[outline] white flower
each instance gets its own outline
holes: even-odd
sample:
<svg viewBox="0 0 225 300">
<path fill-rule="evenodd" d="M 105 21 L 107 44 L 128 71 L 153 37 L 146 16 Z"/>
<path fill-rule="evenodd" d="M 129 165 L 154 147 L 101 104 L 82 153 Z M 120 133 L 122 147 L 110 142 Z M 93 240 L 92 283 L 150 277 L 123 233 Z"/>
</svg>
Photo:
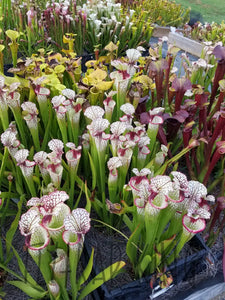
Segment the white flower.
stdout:
<svg viewBox="0 0 225 300">
<path fill-rule="evenodd" d="M 193 95 L 193 93 L 191 89 L 190 89 L 186 91 L 184 95 L 188 97 L 194 96 Z"/>
<path fill-rule="evenodd" d="M 99 30 L 102 23 L 102 21 L 98 20 L 94 20 L 94 24 L 95 24 L 97 30 Z"/>
<path fill-rule="evenodd" d="M 127 115 L 133 115 L 135 111 L 135 109 L 133 105 L 129 103 L 127 103 L 123 104 L 120 108 L 121 112 L 122 111 Z"/>
<path fill-rule="evenodd" d="M 207 195 L 207 188 L 201 183 L 197 181 L 192 181 L 194 180 L 190 181 L 189 181 L 188 185 L 189 189 L 189 195 L 190 200 L 195 201 L 198 203 L 200 203 L 203 197 L 203 199 L 205 199 Z"/>
<path fill-rule="evenodd" d="M 11 92 L 13 93 L 8 94 L 6 98 L 6 103 L 7 103 L 9 107 L 13 109 L 14 108 L 20 107 L 20 93 L 16 92 Z"/>
<path fill-rule="evenodd" d="M 117 22 L 117 19 L 115 15 L 113 15 L 112 17 L 111 15 L 111 19 L 113 22 Z"/>
<path fill-rule="evenodd" d="M 135 168 L 131 171 L 137 176 L 142 176 L 140 177 L 150 175 L 152 173 L 150 169 L 146 168 L 141 169 L 140 171 L 136 168 Z"/>
<path fill-rule="evenodd" d="M 130 9 L 129 12 L 131 19 L 132 17 L 135 12 L 135 10 Z"/>
<path fill-rule="evenodd" d="M 93 137 L 97 137 L 103 133 L 105 129 L 107 129 L 110 123 L 109 122 L 107 119 L 97 118 L 98 119 L 94 119 L 91 124 L 87 126 L 88 129 Z"/>
<path fill-rule="evenodd" d="M 108 160 L 107 165 L 109 170 L 112 171 L 120 167 L 121 165 L 122 167 L 122 163 L 119 157 L 112 157 Z"/>
<path fill-rule="evenodd" d="M 90 14 L 89 15 L 89 19 L 94 21 L 95 19 L 96 21 L 97 15 L 96 13 L 92 13 Z"/>
<path fill-rule="evenodd" d="M 110 125 L 111 132 L 113 133 L 114 139 L 115 137 L 117 138 L 124 133 L 127 128 L 127 127 L 126 123 L 118 121 L 114 122 Z"/>
<path fill-rule="evenodd" d="M 26 122 L 29 128 L 37 128 L 38 124 L 38 120 L 37 116 L 38 114 L 38 110 L 35 103 L 29 102 L 30 101 L 22 103 L 21 108 L 23 109 L 24 115 L 24 119 Z"/>
<path fill-rule="evenodd" d="M 27 160 L 28 154 L 29 156 L 29 151 L 26 149 L 20 149 L 15 153 L 14 158 L 16 159 L 17 163 L 17 165 L 21 168 L 22 174 L 23 172 L 24 177 L 31 177 L 33 173 L 33 169 L 35 165 L 35 163 L 36 162 Z"/>
<path fill-rule="evenodd" d="M 134 49 L 128 49 L 126 52 L 126 54 L 129 60 L 129 63 L 133 63 L 137 61 L 141 56 L 141 54 L 138 50 Z"/>
<path fill-rule="evenodd" d="M 162 194 L 166 195 L 171 191 L 173 190 L 173 185 L 171 180 L 169 176 L 159 175 L 151 179 L 151 187 L 153 191 L 159 193 L 164 193 Z"/>
<path fill-rule="evenodd" d="M 105 112 L 104 109 L 99 106 L 91 106 L 89 107 L 85 110 L 84 115 L 93 121 L 94 120 L 98 118 L 102 118 Z"/>
<path fill-rule="evenodd" d="M 35 231 L 36 227 L 39 226 L 41 219 L 40 213 L 39 213 L 38 209 L 34 208 L 32 208 L 22 215 L 20 220 L 19 223 L 19 229 L 22 235 L 27 236 L 31 234 Z"/>
<path fill-rule="evenodd" d="M 124 62 L 122 62 L 119 60 L 113 60 L 111 63 L 111 65 L 115 67 L 117 70 L 122 71 L 126 71 L 128 68 L 128 64 Z"/>
<path fill-rule="evenodd" d="M 75 92 L 72 90 L 67 88 L 67 89 L 62 90 L 62 95 L 68 98 L 69 99 L 74 99 L 75 97 Z"/>
<path fill-rule="evenodd" d="M 65 228 L 66 231 L 70 231 L 77 234 L 85 234 L 89 231 L 90 227 L 90 218 L 89 214 L 85 209 L 81 208 L 76 208 L 78 209 L 73 210 L 71 214 L 67 215 L 64 220 L 64 224 Z"/>
<path fill-rule="evenodd" d="M 61 159 L 63 152 L 64 145 L 62 141 L 58 139 L 53 139 L 49 141 L 48 145 L 50 149 L 55 154 L 57 159 Z"/>
<path fill-rule="evenodd" d="M 139 45 L 136 49 L 140 52 L 143 52 L 147 50 L 144 48 L 145 47 L 140 46 Z"/>
</svg>

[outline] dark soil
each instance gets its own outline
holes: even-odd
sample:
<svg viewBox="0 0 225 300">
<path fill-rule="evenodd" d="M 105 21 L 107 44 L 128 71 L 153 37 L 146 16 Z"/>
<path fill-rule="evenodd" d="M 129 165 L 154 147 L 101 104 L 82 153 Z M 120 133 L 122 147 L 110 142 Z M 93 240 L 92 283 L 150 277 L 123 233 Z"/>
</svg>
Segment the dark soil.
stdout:
<svg viewBox="0 0 225 300">
<path fill-rule="evenodd" d="M 103 227 L 95 228 L 92 222 L 92 227 L 86 236 L 86 242 L 89 248 L 94 247 L 95 251 L 94 264 L 95 272 L 97 273 L 117 261 L 122 260 L 126 262 L 126 266 L 125 267 L 126 273 L 120 274 L 115 278 L 106 283 L 106 287 L 108 291 L 111 291 L 135 280 L 133 272 L 130 263 L 126 254 L 126 239 L 116 232 L 109 235 L 108 231 Z M 174 297 L 184 290 L 187 290 L 203 280 L 215 276 L 221 269 L 221 259 L 219 260 L 211 254 L 207 258 L 201 261 L 200 265 L 196 265 L 194 271 L 186 276 L 185 281 L 174 286 L 174 287 L 161 297 L 157 297 L 157 299 L 170 299 Z M 194 247 L 191 243 L 186 245 L 182 251 L 181 251 L 179 259 L 185 258 L 199 251 L 199 249 Z M 212 249 L 214 254 L 221 252 L 221 246 L 218 242 Z M 130 236 L 129 232 L 122 232 L 128 236 Z M 181 299 L 178 295 L 177 299 Z M 142 300 L 139 297 L 138 300 Z M 151 291 L 149 287 L 149 292 Z"/>
</svg>

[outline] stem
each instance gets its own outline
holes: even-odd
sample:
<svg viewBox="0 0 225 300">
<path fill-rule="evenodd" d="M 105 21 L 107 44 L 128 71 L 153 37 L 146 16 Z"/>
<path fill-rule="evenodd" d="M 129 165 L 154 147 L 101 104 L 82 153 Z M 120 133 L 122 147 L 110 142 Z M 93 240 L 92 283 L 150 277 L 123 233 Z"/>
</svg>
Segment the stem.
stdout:
<svg viewBox="0 0 225 300">
<path fill-rule="evenodd" d="M 67 135 L 67 126 L 66 122 L 65 117 L 62 119 L 61 119 L 57 117 L 58 124 L 62 135 L 62 139 L 64 144 L 65 149 L 67 148 L 66 146 L 67 140 L 68 142 Z"/>
<path fill-rule="evenodd" d="M 215 179 L 210 185 L 209 184 L 207 188 L 208 192 L 209 193 L 214 190 L 216 186 L 220 183 L 220 180 L 221 182 L 223 178 L 220 177 L 220 178 Z M 223 194 L 222 192 L 221 194 Z M 222 187 L 223 189 L 223 186 Z"/>
<path fill-rule="evenodd" d="M 70 187 L 69 196 L 68 205 L 72 210 L 73 206 L 74 194 L 75 187 L 76 177 L 77 171 L 77 167 L 75 168 L 69 167 L 70 183 Z"/>
<path fill-rule="evenodd" d="M 214 98 L 215 100 L 216 93 L 218 89 L 219 85 L 219 81 L 222 79 L 223 79 L 225 72 L 225 64 L 223 60 L 220 62 L 218 62 L 213 82 L 212 90 L 211 92 L 210 103 L 208 107 L 208 113 L 209 113 L 213 104 Z"/>
<path fill-rule="evenodd" d="M 101 196 L 103 207 L 103 219 L 106 220 L 107 220 L 108 216 L 106 209 L 106 205 L 105 190 L 105 151 L 97 151 L 98 155 L 99 166 L 100 178 L 100 183 L 101 191 L 100 189 L 101 195 Z"/>
<path fill-rule="evenodd" d="M 32 196 L 32 197 L 36 197 L 37 194 L 36 191 L 32 175 L 31 177 L 26 177 L 24 176 L 25 179 L 28 186 L 28 188 Z"/>
<path fill-rule="evenodd" d="M 79 260 L 80 254 L 78 250 L 72 250 L 70 247 L 69 251 L 69 255 L 70 271 L 70 279 L 72 295 L 72 299 L 75 300 L 77 299 L 77 294 L 78 294 L 76 278 L 77 272 L 77 267 Z"/>
<path fill-rule="evenodd" d="M 0 116 L 4 132 L 9 126 L 9 122 L 8 113 L 8 108 L 7 105 L 5 109 L 1 107 L 0 112 Z"/>
<path fill-rule="evenodd" d="M 178 160 L 185 154 L 189 152 L 193 147 L 197 146 L 198 145 L 194 143 L 192 144 L 191 144 L 185 148 L 176 155 L 164 163 L 164 165 L 158 170 L 157 171 L 155 174 L 155 175 L 162 174 L 164 173 L 167 167 Z"/>
<path fill-rule="evenodd" d="M 29 128 L 33 139 L 34 144 L 36 151 L 40 151 L 40 143 L 39 138 L 38 127 L 34 128 L 35 127 L 31 127 Z"/>
<path fill-rule="evenodd" d="M 41 116 L 44 124 L 45 130 L 48 124 L 49 116 L 49 110 L 47 97 L 46 96 L 46 100 L 42 101 L 39 99 L 41 99 L 41 95 L 39 98 L 37 95 L 37 98 L 39 105 Z"/>
<path fill-rule="evenodd" d="M 73 140 L 75 145 L 78 146 L 79 142 L 78 143 L 79 137 L 79 121 L 77 122 L 72 122 L 72 130 Z"/>
<path fill-rule="evenodd" d="M 11 195 L 11 193 L 12 181 L 9 181 L 9 185 L 8 196 L 6 202 L 6 204 L 4 210 L 2 214 L 1 225 L 1 229 L 3 225 L 5 220 L 5 216 L 7 212 L 9 206 Z"/>
<path fill-rule="evenodd" d="M 13 42 L 9 44 L 11 51 L 13 62 L 13 67 L 16 67 L 17 63 L 17 53 L 19 44 L 15 43 L 17 42 Z M 10 0 L 9 1 L 10 3 Z"/>
<path fill-rule="evenodd" d="M 69 114 L 67 114 L 67 123 L 68 133 L 68 137 L 69 141 L 73 141 L 74 143 L 72 126 L 71 121 L 69 117 Z M 77 146 L 78 146 L 76 143 L 74 144 Z"/>
<path fill-rule="evenodd" d="M 3 54 L 0 50 L 0 73 L 2 73 L 3 75 L 4 71 L 4 63 L 3 58 Z"/>
<path fill-rule="evenodd" d="M 147 134 L 150 139 L 150 143 L 149 147 L 150 153 L 150 158 L 152 158 L 153 151 L 156 150 L 153 148 L 155 148 L 157 133 L 158 133 L 159 125 L 157 125 L 149 124 L 148 127 Z"/>
<path fill-rule="evenodd" d="M 215 106 L 210 114 L 210 118 L 218 111 L 220 111 L 221 105 L 224 99 L 225 93 L 225 92 L 220 91 L 220 92 L 217 102 Z"/>
<path fill-rule="evenodd" d="M 156 236 L 159 241 L 160 239 L 160 238 L 166 227 L 169 222 L 172 218 L 174 214 L 174 212 L 172 208 L 170 207 L 166 207 L 168 208 L 164 209 L 160 212 L 159 221 L 159 225 L 160 225 L 157 230 Z"/>
<path fill-rule="evenodd" d="M 8 148 L 6 147 L 4 147 L 4 152 L 1 165 L 0 172 L 0 183 L 4 182 L 3 181 L 3 177 L 6 165 L 8 161 L 8 154 L 9 156 Z"/>
<path fill-rule="evenodd" d="M 31 29 L 28 25 L 27 27 L 27 31 L 28 45 L 28 53 L 30 57 L 32 55 L 31 48 Z"/>
<path fill-rule="evenodd" d="M 51 282 L 52 276 L 52 272 L 50 266 L 52 259 L 51 255 L 46 249 L 44 253 L 39 252 L 40 251 L 38 250 L 31 250 L 33 251 L 28 250 L 33 259 L 39 268 L 41 272 L 46 283 L 47 285 L 50 280 Z M 38 251 L 38 255 L 33 253 L 31 253 L 35 251 Z"/>
<path fill-rule="evenodd" d="M 187 234 L 182 233 L 181 236 L 180 240 L 177 245 L 177 247 L 176 247 L 174 252 L 168 257 L 170 258 L 167 258 L 167 265 L 169 265 L 179 256 L 180 252 L 184 246 L 193 236 L 193 234 L 185 235 Z"/>
<path fill-rule="evenodd" d="M 117 100 L 116 103 L 117 101 L 116 105 L 117 109 L 117 120 L 119 120 L 119 119 L 122 115 L 122 110 L 121 112 L 120 108 L 125 102 L 125 98 L 126 94 L 125 93 L 121 91 L 120 82 L 118 82 Z M 122 83 L 123 85 L 123 82 Z"/>
<path fill-rule="evenodd" d="M 177 234 L 180 230 L 180 229 L 182 226 L 182 215 L 177 213 L 177 215 L 175 212 L 175 214 L 171 220 L 170 225 L 169 223 L 169 228 L 164 232 L 162 236 L 161 241 L 166 240 L 170 238 L 175 234 Z"/>
<path fill-rule="evenodd" d="M 223 129 L 225 125 L 225 113 L 221 113 L 219 117 L 219 119 L 213 132 L 213 134 L 206 148 L 206 162 L 207 160 L 209 161 L 214 144 L 220 133 Z"/>
<path fill-rule="evenodd" d="M 219 149 L 217 149 L 214 154 L 211 161 L 209 166 L 207 166 L 208 168 L 207 167 L 207 172 L 204 177 L 203 184 L 206 185 L 208 181 L 210 175 L 212 171 L 219 159 L 220 159 L 221 155 L 219 151 Z"/>
<path fill-rule="evenodd" d="M 147 251 L 147 254 L 152 255 L 154 251 L 154 244 L 156 236 L 159 226 L 159 215 L 155 216 L 145 213 L 145 228 L 146 232 L 145 241 L 145 245 L 142 254 L 139 259 L 139 261 L 142 261 Z"/>
<path fill-rule="evenodd" d="M 12 108 L 12 110 L 16 123 L 18 127 L 22 142 L 25 147 L 27 147 L 27 138 L 26 140 L 24 129 L 22 115 L 20 109 L 20 107 L 14 107 L 16 108 Z"/>
</svg>

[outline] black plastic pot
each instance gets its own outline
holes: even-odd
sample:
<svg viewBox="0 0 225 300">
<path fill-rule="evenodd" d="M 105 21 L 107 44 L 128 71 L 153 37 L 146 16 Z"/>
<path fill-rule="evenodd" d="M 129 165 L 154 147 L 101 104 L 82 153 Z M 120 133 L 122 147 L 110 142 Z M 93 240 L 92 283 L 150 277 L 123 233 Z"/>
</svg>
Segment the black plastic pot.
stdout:
<svg viewBox="0 0 225 300">
<path fill-rule="evenodd" d="M 153 290 L 150 286 L 150 281 L 153 276 L 149 276 L 138 280 L 135 280 L 116 289 L 108 290 L 107 285 L 103 284 L 93 295 L 94 300 L 133 300 L 153 299 L 150 297 L 155 293 L 165 293 L 168 289 L 161 289 L 158 284 Z M 210 250 L 199 235 L 197 235 L 189 242 L 190 246 L 194 248 L 197 252 L 182 259 L 177 259 L 173 264 L 168 267 L 167 271 L 171 272 L 173 278 L 173 282 L 169 289 L 175 285 L 184 280 L 190 275 L 194 277 L 198 273 L 204 268 L 204 261 L 206 257 Z M 93 267 L 93 275 L 99 274 L 99 269 L 95 264 Z M 91 248 L 86 244 L 84 251 L 86 254 L 90 254 Z"/>
<path fill-rule="evenodd" d="M 90 60 L 94 60 L 95 58 L 94 59 L 94 54 L 85 54 L 81 55 L 82 59 L 81 62 L 81 66 L 82 72 L 86 73 L 85 72 L 87 71 L 87 66 L 86 68 L 85 63 L 89 61 Z"/>
<path fill-rule="evenodd" d="M 13 77 L 15 75 L 12 73 L 8 72 L 9 69 L 13 67 L 13 65 L 11 64 L 5 64 L 4 67 L 4 75 L 9 77 Z"/>
</svg>

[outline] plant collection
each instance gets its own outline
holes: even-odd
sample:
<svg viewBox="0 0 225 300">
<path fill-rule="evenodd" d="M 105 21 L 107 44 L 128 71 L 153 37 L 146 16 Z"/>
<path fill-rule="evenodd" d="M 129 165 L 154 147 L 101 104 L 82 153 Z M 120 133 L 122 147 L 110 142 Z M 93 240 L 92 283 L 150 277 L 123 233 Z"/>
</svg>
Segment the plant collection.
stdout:
<svg viewBox="0 0 225 300">
<path fill-rule="evenodd" d="M 171 265 L 185 245 L 197 233 L 202 232 L 208 245 L 212 246 L 225 222 L 224 212 L 225 204 L 225 101 L 225 48 L 221 43 L 205 47 L 201 58 L 194 63 L 190 62 L 188 56 L 183 55 L 180 67 L 184 68 L 184 75 L 173 65 L 179 49 L 170 44 L 165 58 L 162 54 L 163 39 L 153 48 L 148 48 L 154 22 L 162 20 L 167 24 L 179 25 L 186 22 L 188 11 L 174 11 L 175 4 L 161 1 L 157 11 L 154 1 L 115 3 L 111 1 L 58 1 L 21 3 L 17 1 L 4 0 L 0 5 L 0 143 L 0 209 L 2 238 L 0 244 L 0 268 L 16 278 L 7 282 L 17 287 L 33 299 L 82 299 L 107 281 L 124 271 L 125 262 L 120 260 L 103 270 L 93 278 L 94 248 L 86 265 L 81 267 L 82 252 L 92 219 L 107 227 L 109 235 L 115 230 L 127 239 L 126 254 L 133 269 L 134 279 L 155 273 L 162 274 L 167 266 Z M 14 245 L 14 236 L 18 228 L 25 239 L 24 243 L 30 255 L 39 268 L 46 286 L 39 285 L 29 273 Z M 16 257 L 20 274 L 15 273 L 8 266 L 13 256 Z M 152 4 L 156 8 L 150 17 L 147 12 Z M 123 232 L 124 226 L 130 232 L 128 237 Z M 91 55 L 92 59 L 86 59 L 84 54 Z M 11 66 L 7 68 L 7 76 L 5 67 L 11 61 Z M 166 19 L 165 9 L 170 12 Z M 11 226 L 7 221 L 10 217 Z"/>
<path fill-rule="evenodd" d="M 193 39 L 200 41 L 211 42 L 213 43 L 218 42 L 222 42 L 224 45 L 225 37 L 224 33 L 224 29 L 225 25 L 223 20 L 220 25 L 214 22 L 210 23 L 207 23 L 203 24 L 199 22 L 196 22 L 193 26 L 185 25 L 184 28 L 185 33 Z"/>
</svg>

